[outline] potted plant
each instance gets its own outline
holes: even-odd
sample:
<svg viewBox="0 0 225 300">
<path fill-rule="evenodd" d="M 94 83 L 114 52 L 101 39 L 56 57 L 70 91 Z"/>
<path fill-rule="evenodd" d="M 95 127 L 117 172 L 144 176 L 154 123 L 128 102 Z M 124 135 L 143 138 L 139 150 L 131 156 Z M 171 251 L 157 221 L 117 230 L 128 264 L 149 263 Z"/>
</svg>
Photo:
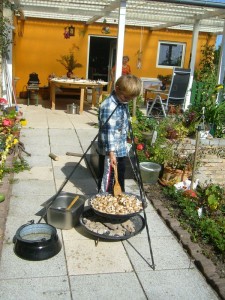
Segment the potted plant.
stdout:
<svg viewBox="0 0 225 300">
<path fill-rule="evenodd" d="M 69 78 L 73 75 L 73 71 L 75 68 L 79 68 L 83 66 L 79 63 L 77 61 L 75 57 L 74 52 L 75 49 L 79 50 L 79 47 L 72 45 L 74 46 L 70 49 L 68 54 L 62 55 L 59 57 L 61 58 L 56 60 L 63 65 L 66 68 L 67 72 L 67 77 Z"/>
<path fill-rule="evenodd" d="M 17 123 L 18 124 L 16 124 L 12 127 L 10 131 L 11 131 L 11 135 L 12 133 L 14 137 L 19 137 L 20 135 L 21 126 Z"/>
<path fill-rule="evenodd" d="M 157 77 L 162 83 L 161 87 L 159 88 L 162 90 L 166 90 L 167 86 L 171 83 L 172 76 L 171 74 L 169 75 L 163 75 L 159 74 Z"/>
</svg>

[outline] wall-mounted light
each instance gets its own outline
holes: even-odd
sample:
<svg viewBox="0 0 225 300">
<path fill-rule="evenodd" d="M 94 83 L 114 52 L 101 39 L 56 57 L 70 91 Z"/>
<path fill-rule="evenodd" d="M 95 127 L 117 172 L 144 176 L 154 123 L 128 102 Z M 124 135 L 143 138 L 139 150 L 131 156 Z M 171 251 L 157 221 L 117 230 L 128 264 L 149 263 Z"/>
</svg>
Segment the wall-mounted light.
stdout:
<svg viewBox="0 0 225 300">
<path fill-rule="evenodd" d="M 108 24 L 107 26 L 107 22 L 105 18 L 103 22 L 104 25 L 105 26 L 103 26 L 101 31 L 103 32 L 101 33 L 108 34 L 110 33 L 110 28 Z"/>
</svg>

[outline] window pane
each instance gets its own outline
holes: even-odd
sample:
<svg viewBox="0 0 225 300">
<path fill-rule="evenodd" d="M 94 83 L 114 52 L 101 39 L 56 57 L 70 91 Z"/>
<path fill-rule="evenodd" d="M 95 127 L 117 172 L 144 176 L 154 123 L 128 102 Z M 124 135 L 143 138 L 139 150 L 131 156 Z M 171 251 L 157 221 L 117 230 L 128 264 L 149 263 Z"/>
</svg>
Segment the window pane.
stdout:
<svg viewBox="0 0 225 300">
<path fill-rule="evenodd" d="M 181 67 L 182 62 L 183 50 L 183 45 L 181 44 L 160 43 L 159 57 L 158 61 L 158 65 L 170 66 L 174 66 Z"/>
</svg>

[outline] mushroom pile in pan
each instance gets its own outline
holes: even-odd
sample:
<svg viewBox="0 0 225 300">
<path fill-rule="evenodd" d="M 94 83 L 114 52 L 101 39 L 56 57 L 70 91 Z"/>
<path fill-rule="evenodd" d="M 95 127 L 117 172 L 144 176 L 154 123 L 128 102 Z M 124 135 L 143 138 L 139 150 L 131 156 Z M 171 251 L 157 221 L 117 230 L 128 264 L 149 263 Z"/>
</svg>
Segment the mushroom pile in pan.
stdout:
<svg viewBox="0 0 225 300">
<path fill-rule="evenodd" d="M 137 197 L 137 196 L 129 194 L 122 194 L 116 197 L 110 194 L 104 195 L 106 194 L 99 194 L 95 196 L 95 197 L 91 199 L 91 204 L 93 208 L 94 209 L 102 213 L 116 215 L 124 215 L 136 213 L 140 212 L 143 208 L 142 203 Z"/>
</svg>

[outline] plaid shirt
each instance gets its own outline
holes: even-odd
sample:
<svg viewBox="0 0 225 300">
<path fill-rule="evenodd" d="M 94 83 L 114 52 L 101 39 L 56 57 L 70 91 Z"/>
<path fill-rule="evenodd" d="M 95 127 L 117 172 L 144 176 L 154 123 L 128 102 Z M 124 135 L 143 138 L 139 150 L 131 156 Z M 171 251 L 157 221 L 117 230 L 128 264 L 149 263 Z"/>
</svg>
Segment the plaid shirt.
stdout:
<svg viewBox="0 0 225 300">
<path fill-rule="evenodd" d="M 126 146 L 128 127 L 127 104 L 121 104 L 117 98 L 114 92 L 108 97 L 105 101 L 101 104 L 99 112 L 99 127 L 98 146 L 99 154 L 106 155 L 111 151 L 115 152 L 116 157 L 123 157 L 127 155 L 127 150 Z M 105 123 L 115 108 L 116 109 L 113 114 L 110 118 L 107 123 Z"/>
</svg>

